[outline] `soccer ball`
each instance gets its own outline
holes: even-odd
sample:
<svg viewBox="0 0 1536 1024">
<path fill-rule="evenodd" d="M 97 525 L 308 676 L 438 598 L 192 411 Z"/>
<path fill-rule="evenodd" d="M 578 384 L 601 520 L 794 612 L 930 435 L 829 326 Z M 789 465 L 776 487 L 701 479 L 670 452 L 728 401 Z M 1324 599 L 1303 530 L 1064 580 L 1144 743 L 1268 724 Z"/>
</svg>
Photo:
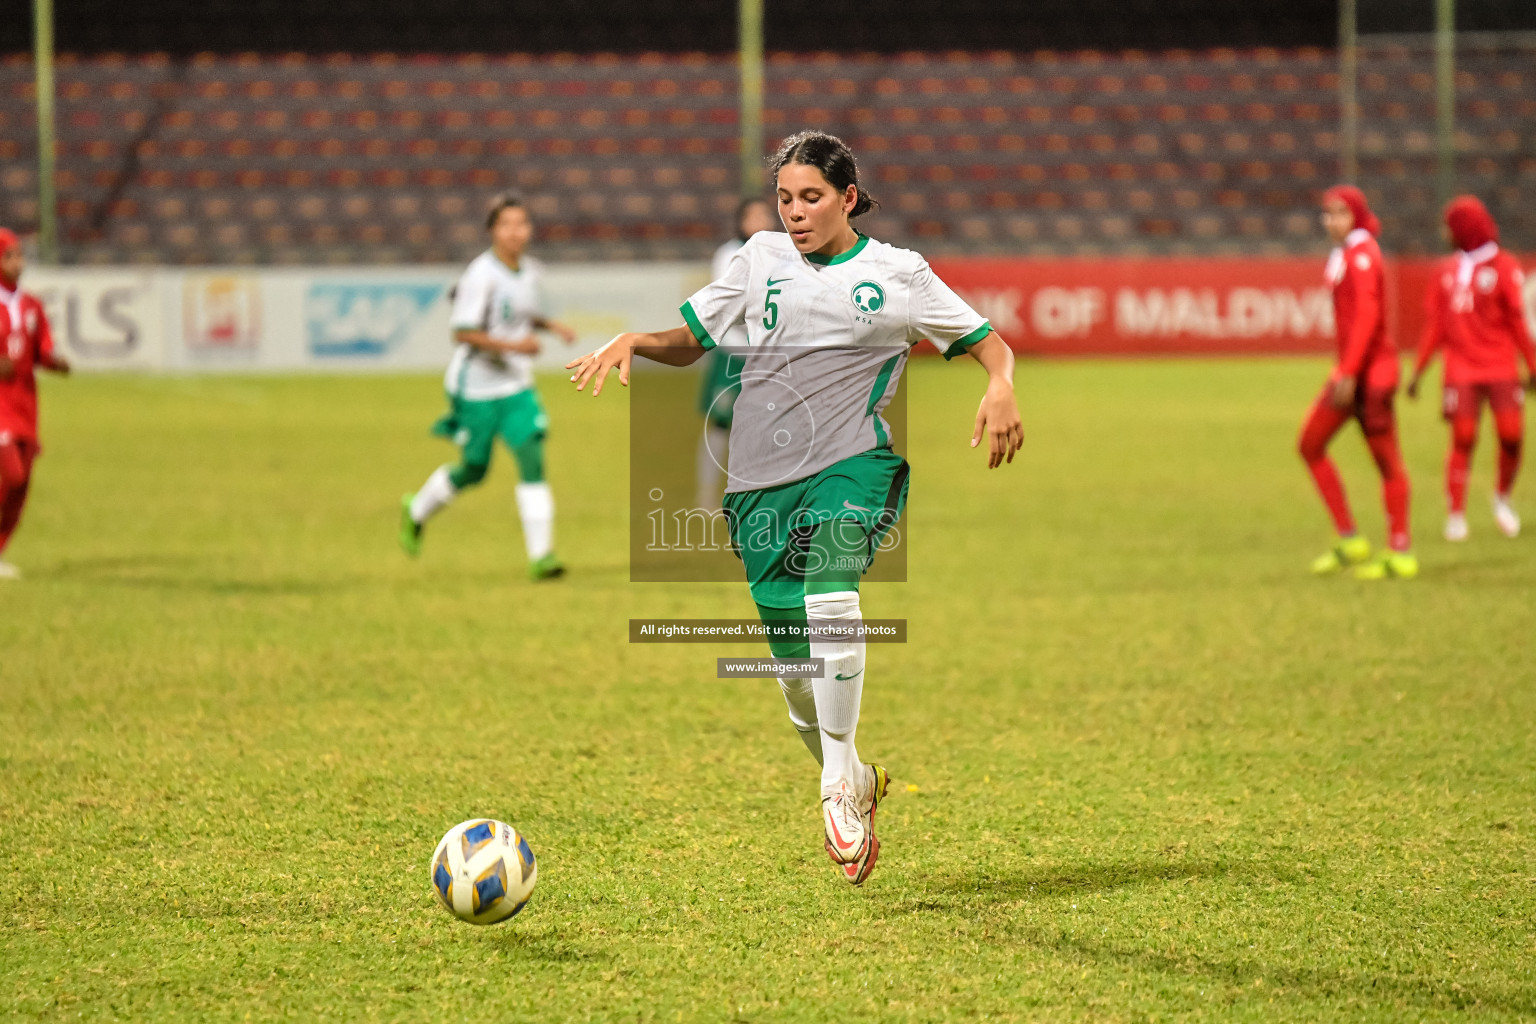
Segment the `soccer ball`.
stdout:
<svg viewBox="0 0 1536 1024">
<path fill-rule="evenodd" d="M 477 818 L 460 823 L 449 830 L 438 845 L 431 862 L 430 875 L 434 890 L 447 910 L 461 920 L 478 925 L 494 924 L 511 918 L 521 911 L 531 895 L 538 878 L 534 855 L 525 838 L 509 825 L 496 820 Z"/>
</svg>

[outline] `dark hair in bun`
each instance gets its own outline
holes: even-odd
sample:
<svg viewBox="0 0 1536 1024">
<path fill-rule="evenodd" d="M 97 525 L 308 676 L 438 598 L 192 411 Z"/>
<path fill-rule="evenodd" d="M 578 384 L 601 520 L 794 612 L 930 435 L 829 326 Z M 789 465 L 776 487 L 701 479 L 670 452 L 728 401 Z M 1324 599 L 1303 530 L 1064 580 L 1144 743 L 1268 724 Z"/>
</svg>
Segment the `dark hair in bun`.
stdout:
<svg viewBox="0 0 1536 1024">
<path fill-rule="evenodd" d="M 858 190 L 855 204 L 849 215 L 850 219 L 868 212 L 880 205 L 859 182 L 856 161 L 850 149 L 840 138 L 821 131 L 807 130 L 795 134 L 785 139 L 771 160 L 771 169 L 775 177 L 786 164 L 799 164 L 816 168 L 833 187 L 844 193 L 850 184 Z"/>
</svg>

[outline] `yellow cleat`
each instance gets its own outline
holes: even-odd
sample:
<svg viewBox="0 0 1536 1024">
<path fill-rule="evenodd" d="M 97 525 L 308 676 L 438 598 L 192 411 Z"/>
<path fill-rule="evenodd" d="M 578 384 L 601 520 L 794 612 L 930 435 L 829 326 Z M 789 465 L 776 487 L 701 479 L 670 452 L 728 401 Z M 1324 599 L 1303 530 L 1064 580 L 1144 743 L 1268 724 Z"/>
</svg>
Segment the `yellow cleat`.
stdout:
<svg viewBox="0 0 1536 1024">
<path fill-rule="evenodd" d="M 1401 552 L 1389 551 L 1378 558 L 1356 569 L 1355 574 L 1356 579 L 1371 581 L 1391 579 L 1414 579 L 1419 573 L 1419 564 L 1417 558 L 1410 552 Z"/>
<path fill-rule="evenodd" d="M 1311 565 L 1311 573 L 1318 575 L 1326 575 L 1338 572 L 1345 568 L 1366 563 L 1371 554 L 1371 545 L 1365 537 L 1357 535 L 1352 537 L 1342 538 L 1334 548 L 1315 559 Z"/>
</svg>

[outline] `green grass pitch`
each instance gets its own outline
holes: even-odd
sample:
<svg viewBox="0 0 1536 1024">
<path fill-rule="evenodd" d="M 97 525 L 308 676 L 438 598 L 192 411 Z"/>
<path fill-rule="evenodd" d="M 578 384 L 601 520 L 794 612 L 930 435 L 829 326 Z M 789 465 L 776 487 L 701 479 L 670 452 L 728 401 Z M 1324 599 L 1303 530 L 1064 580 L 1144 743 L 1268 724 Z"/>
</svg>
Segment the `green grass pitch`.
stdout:
<svg viewBox="0 0 1536 1024">
<path fill-rule="evenodd" d="M 1472 540 L 1457 548 L 1439 540 L 1444 433 L 1431 401 L 1401 407 L 1423 576 L 1409 585 L 1311 579 L 1305 566 L 1328 542 L 1326 518 L 1292 445 L 1325 370 L 1316 360 L 1024 362 L 1018 372 L 1028 448 L 1014 465 L 989 473 L 966 443 L 984 375 L 974 364 L 922 360 L 910 370 L 910 582 L 867 587 L 865 614 L 910 620 L 910 644 L 872 647 L 859 747 L 894 773 L 878 871 L 861 891 L 838 880 L 821 850 L 816 777 L 771 681 L 715 681 L 713 658 L 758 648 L 625 644 L 629 616 L 750 616 L 745 585 L 631 586 L 625 566 L 627 395 L 616 386 L 596 402 L 545 379 L 560 549 L 573 573 L 558 584 L 527 583 L 505 452 L 488 482 L 432 523 L 420 562 L 395 549 L 396 502 L 451 451 L 426 433 L 442 402 L 433 378 L 50 379 L 33 505 L 10 554 L 29 578 L 0 590 L 0 1014 L 15 1020 L 817 1021 L 1529 1021 L 1536 1017 L 1536 840 L 1533 632 L 1536 537 L 1505 541 L 1485 511 L 1493 446 L 1485 433 L 1473 477 Z M 452 823 L 485 814 L 523 828 L 540 859 L 540 887 L 522 917 L 492 929 L 460 925 L 436 905 L 426 874 L 434 843 Z M 1383 522 L 1373 473 L 1357 433 L 1335 445 L 1362 524 L 1379 542 Z"/>
</svg>

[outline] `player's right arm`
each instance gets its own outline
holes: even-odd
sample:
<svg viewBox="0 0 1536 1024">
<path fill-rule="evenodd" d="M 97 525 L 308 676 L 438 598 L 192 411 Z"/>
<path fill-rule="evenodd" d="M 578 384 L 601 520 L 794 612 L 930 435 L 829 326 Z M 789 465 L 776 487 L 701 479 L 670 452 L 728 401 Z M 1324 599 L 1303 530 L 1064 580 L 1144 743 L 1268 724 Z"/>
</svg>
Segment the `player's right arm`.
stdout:
<svg viewBox="0 0 1536 1024">
<path fill-rule="evenodd" d="M 593 398 L 599 394 L 610 371 L 618 369 L 620 384 L 627 387 L 633 358 L 636 351 L 654 361 L 676 366 L 690 365 L 707 351 L 686 325 L 659 332 L 628 332 L 618 335 L 602 348 L 566 364 L 566 368 L 575 371 L 570 378 L 581 392 L 589 380 L 594 380 Z"/>
<path fill-rule="evenodd" d="M 1345 335 L 1346 344 L 1337 368 L 1338 376 L 1333 385 L 1331 400 L 1336 408 L 1347 409 L 1353 406 L 1357 384 L 1370 343 L 1383 316 L 1383 275 L 1377 259 L 1370 252 L 1357 249 L 1352 255 L 1346 251 L 1345 283 L 1353 287 L 1354 300 L 1352 323 L 1337 325 Z"/>
<path fill-rule="evenodd" d="M 1438 270 L 1432 278 L 1429 286 L 1426 290 L 1425 311 L 1425 323 L 1418 349 L 1415 364 L 1407 390 L 1408 397 L 1417 400 L 1422 375 L 1443 342 L 1444 336 L 1444 319 L 1446 312 L 1442 275 Z"/>
<path fill-rule="evenodd" d="M 609 372 L 617 368 L 621 385 L 627 386 L 633 357 L 636 352 L 658 362 L 679 366 L 690 365 L 718 343 L 730 328 L 742 321 L 754 242 L 750 241 L 733 255 L 724 274 L 695 294 L 680 307 L 686 325 L 655 333 L 629 332 L 617 336 L 601 349 L 567 364 L 566 368 L 574 370 L 571 379 L 581 391 L 589 380 L 595 380 L 593 396 L 599 394 Z"/>
</svg>

